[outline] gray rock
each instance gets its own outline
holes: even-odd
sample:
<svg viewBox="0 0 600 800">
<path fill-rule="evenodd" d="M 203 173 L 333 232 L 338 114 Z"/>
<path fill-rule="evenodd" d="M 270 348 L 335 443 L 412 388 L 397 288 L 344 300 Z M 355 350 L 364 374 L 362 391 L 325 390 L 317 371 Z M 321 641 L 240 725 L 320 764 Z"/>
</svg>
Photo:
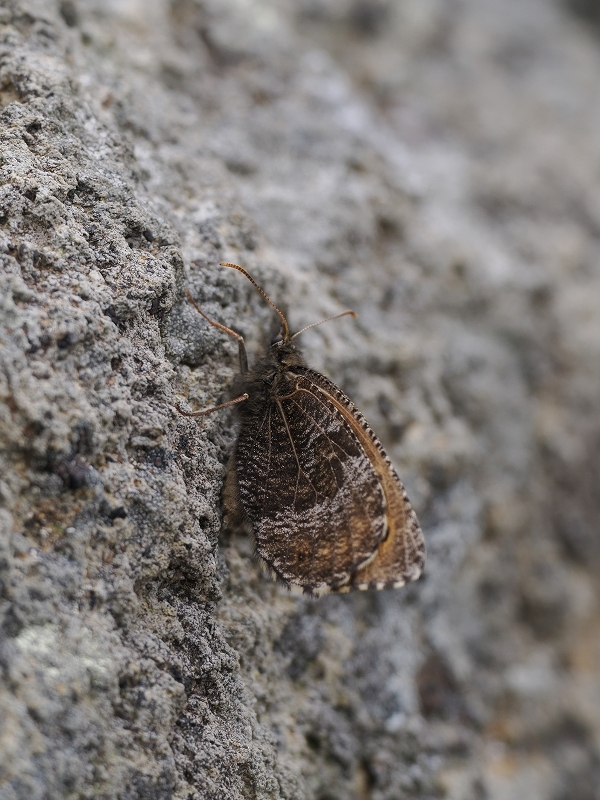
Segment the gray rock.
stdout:
<svg viewBox="0 0 600 800">
<path fill-rule="evenodd" d="M 597 800 L 600 782 L 600 501 L 600 247 L 598 39 L 563 3 L 419 0 L 256 0 L 157 0 L 108 4 L 91 0 L 7 0 L 0 9 L 0 323 L 0 798 L 4 800 L 72 798 L 286 798 L 399 800 L 403 798 Z M 306 333 L 308 360 L 349 392 L 380 435 L 401 473 L 423 523 L 429 555 L 425 578 L 405 591 L 311 599 L 294 597 L 262 575 L 244 535 L 221 536 L 220 492 L 235 425 L 226 411 L 197 421 L 176 414 L 175 402 L 201 407 L 225 399 L 236 369 L 235 346 L 196 315 L 182 292 L 187 286 L 209 314 L 244 333 L 255 353 L 271 329 L 271 311 L 242 277 L 216 267 L 221 259 L 241 262 L 287 312 L 294 329 L 351 306 L 360 314 Z"/>
</svg>

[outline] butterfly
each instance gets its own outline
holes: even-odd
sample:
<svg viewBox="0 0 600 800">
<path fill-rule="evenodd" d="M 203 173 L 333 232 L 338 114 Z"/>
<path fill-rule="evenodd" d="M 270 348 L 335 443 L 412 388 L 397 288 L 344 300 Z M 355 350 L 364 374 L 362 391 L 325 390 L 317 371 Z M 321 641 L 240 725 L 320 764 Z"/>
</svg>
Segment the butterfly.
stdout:
<svg viewBox="0 0 600 800">
<path fill-rule="evenodd" d="M 382 445 L 359 410 L 333 382 L 310 368 L 294 340 L 314 323 L 291 336 L 287 320 L 244 268 L 227 262 L 220 265 L 239 271 L 254 285 L 281 319 L 282 330 L 254 365 L 249 368 L 243 336 L 207 316 L 187 292 L 190 302 L 208 323 L 238 341 L 240 369 L 239 393 L 234 399 L 200 411 L 188 412 L 176 407 L 183 416 L 198 417 L 235 405 L 239 420 L 239 430 L 230 461 L 224 492 L 225 515 L 230 525 L 250 524 L 258 556 L 276 579 L 307 594 L 343 593 L 355 590 L 397 588 L 420 577 L 425 559 L 425 545 L 420 525 L 402 484 Z M 356 314 L 350 310 L 321 322 Z"/>
</svg>

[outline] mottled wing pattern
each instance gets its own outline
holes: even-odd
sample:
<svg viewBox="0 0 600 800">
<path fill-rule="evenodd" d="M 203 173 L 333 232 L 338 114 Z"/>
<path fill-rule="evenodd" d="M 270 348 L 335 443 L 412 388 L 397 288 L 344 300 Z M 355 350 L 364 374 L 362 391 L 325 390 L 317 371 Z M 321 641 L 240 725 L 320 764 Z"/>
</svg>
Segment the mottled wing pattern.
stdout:
<svg viewBox="0 0 600 800">
<path fill-rule="evenodd" d="M 286 582 L 300 586 L 306 591 L 318 593 L 337 589 L 351 581 L 356 572 L 371 560 L 387 533 L 386 501 L 380 478 L 354 429 L 334 399 L 315 389 L 313 375 L 287 373 L 283 385 L 265 406 L 263 416 L 258 425 L 242 425 L 236 445 L 237 482 L 240 502 L 253 528 L 258 554 L 273 571 Z M 259 484 L 256 475 L 262 476 Z"/>
<path fill-rule="evenodd" d="M 354 571 L 349 581 L 342 586 L 332 587 L 332 591 L 346 592 L 355 589 L 370 589 L 397 588 L 419 577 L 423 568 L 426 554 L 424 540 L 416 515 L 409 501 L 405 490 L 390 460 L 380 442 L 361 413 L 339 388 L 325 377 L 309 369 L 304 368 L 296 371 L 302 377 L 295 382 L 298 387 L 315 398 L 324 398 L 335 405 L 338 414 L 343 416 L 369 460 L 378 477 L 385 498 L 386 516 L 386 537 L 379 545 L 373 558 L 366 564 Z"/>
</svg>

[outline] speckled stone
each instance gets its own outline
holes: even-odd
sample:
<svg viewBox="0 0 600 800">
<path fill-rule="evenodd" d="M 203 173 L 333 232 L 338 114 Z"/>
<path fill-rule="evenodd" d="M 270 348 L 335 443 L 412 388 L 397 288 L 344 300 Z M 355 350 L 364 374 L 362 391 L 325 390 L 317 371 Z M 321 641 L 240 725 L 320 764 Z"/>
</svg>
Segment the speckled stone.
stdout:
<svg viewBox="0 0 600 800">
<path fill-rule="evenodd" d="M 0 800 L 168 800 L 303 800 L 481 800 L 597 800 L 600 781 L 600 501 L 600 238 L 599 40 L 594 26 L 569 12 L 585 4 L 539 0 L 256 0 L 159 0 L 106 3 L 96 0 L 4 0 L 0 19 Z M 184 299 L 187 286 L 208 314 L 239 330 L 257 351 L 271 331 L 271 312 L 242 277 L 217 268 L 222 259 L 244 264 L 284 310 L 294 330 L 351 306 L 360 315 L 307 332 L 302 344 L 311 365 L 338 384 L 364 412 L 399 470 L 422 524 L 429 554 L 424 578 L 407 590 L 312 599 L 292 597 L 262 574 L 244 533 L 221 536 L 221 488 L 235 427 L 227 411 L 197 422 L 177 415 L 176 401 L 200 407 L 226 400 L 236 368 L 235 346 L 203 322 Z"/>
</svg>

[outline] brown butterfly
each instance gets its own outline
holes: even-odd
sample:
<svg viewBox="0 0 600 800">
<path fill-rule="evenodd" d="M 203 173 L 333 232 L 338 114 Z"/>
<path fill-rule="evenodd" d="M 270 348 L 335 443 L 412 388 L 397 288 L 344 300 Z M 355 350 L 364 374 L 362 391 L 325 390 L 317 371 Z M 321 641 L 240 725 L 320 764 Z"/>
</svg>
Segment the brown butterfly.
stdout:
<svg viewBox="0 0 600 800">
<path fill-rule="evenodd" d="M 400 587 L 420 576 L 425 560 L 425 546 L 418 520 L 392 463 L 364 417 L 340 389 L 322 375 L 310 369 L 293 339 L 316 323 L 291 336 L 285 317 L 246 271 L 236 264 L 222 263 L 247 277 L 281 318 L 282 332 L 250 370 L 242 335 L 209 318 L 186 292 L 195 309 L 213 326 L 229 334 L 238 341 L 240 366 L 240 394 L 230 401 L 196 412 L 179 411 L 186 416 L 200 416 L 236 404 L 239 416 L 239 432 L 230 463 L 224 496 L 228 520 L 249 523 L 255 539 L 257 553 L 270 571 L 289 587 L 300 587 L 306 594 Z M 355 312 L 346 311 L 327 320 Z"/>
</svg>

